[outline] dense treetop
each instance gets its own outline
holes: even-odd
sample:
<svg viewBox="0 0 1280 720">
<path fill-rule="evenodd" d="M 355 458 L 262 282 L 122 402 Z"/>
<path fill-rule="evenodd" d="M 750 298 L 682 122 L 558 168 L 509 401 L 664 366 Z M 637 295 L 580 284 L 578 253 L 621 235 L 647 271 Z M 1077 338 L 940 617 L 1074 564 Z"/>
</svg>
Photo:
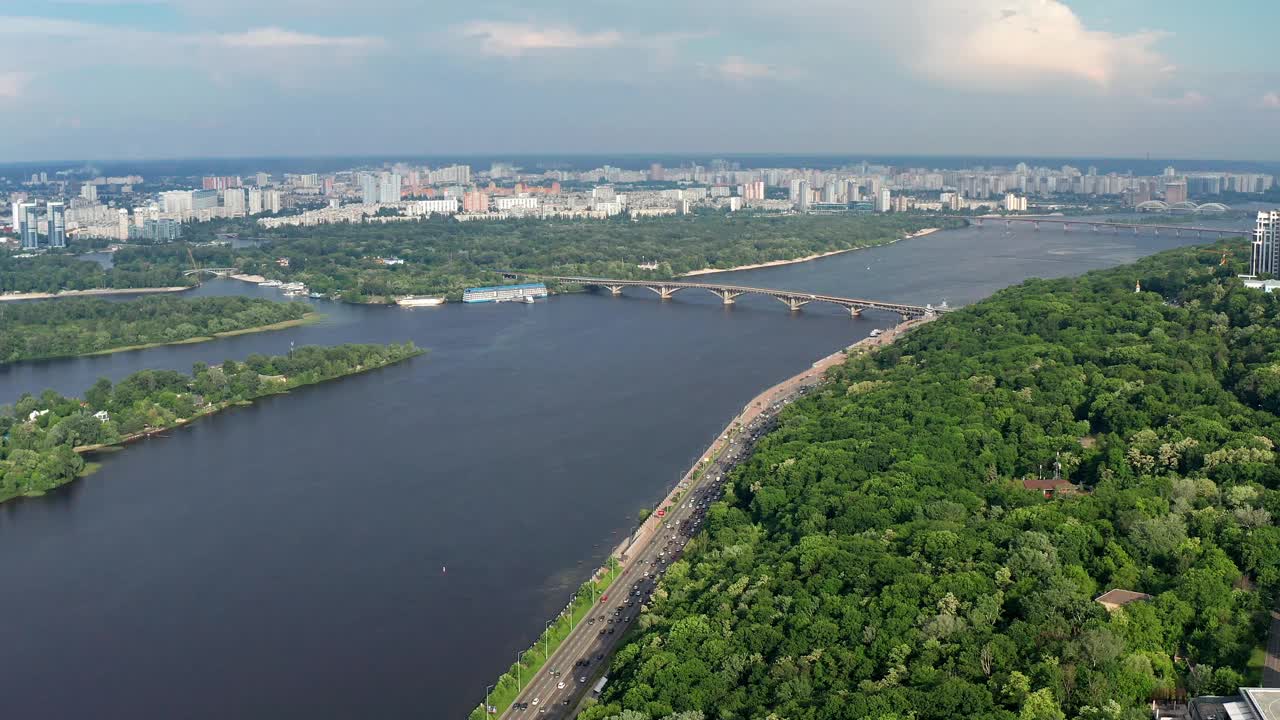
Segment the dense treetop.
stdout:
<svg viewBox="0 0 1280 720">
<path fill-rule="evenodd" d="M 217 366 L 195 364 L 190 375 L 170 370 L 143 370 L 114 383 L 102 377 L 80 399 L 64 397 L 50 389 L 37 395 L 25 394 L 12 405 L 0 406 L 0 501 L 25 493 L 38 493 L 73 480 L 85 467 L 75 448 L 117 443 L 142 433 L 172 427 L 199 416 L 215 412 L 233 404 L 391 364 L 421 353 L 411 342 L 400 345 L 344 345 L 332 347 L 301 346 L 285 356 L 250 355 L 244 362 L 228 360 Z"/>
<path fill-rule="evenodd" d="M 264 299 L 237 297 L 210 297 L 190 299 L 167 297 L 145 297 L 126 302 L 92 298 L 69 298 L 49 301 L 0 304 L 0 364 L 31 359 L 74 356 L 131 346 L 182 341 L 302 319 L 310 310 L 304 303 L 279 303 Z"/>
<path fill-rule="evenodd" d="M 583 718 L 653 719 L 700 711 L 707 718 L 847 719 L 1052 718 L 1143 718 L 1148 700 L 1175 692 L 1228 693 L 1256 679 L 1249 655 L 1265 641 L 1267 615 L 1280 589 L 1280 476 L 1274 449 L 1280 437 L 1280 297 L 1245 288 L 1214 256 L 1191 247 L 1074 279 L 1028 282 L 925 326 L 877 354 L 852 356 L 823 390 L 789 408 L 708 514 L 707 532 L 668 573 L 637 630 L 616 656 L 604 696 Z M 1051 470 L 1056 459 L 1075 490 L 1048 500 L 1020 482 Z M 1152 595 L 1110 613 L 1093 598 L 1116 587 Z M 1240 260 L 1248 248 L 1227 244 Z"/>
<path fill-rule="evenodd" d="M 230 261 L 248 272 L 305 283 L 309 288 L 356 302 L 408 294 L 444 294 L 457 299 L 465 287 L 499 282 L 496 270 L 520 270 L 558 274 L 588 274 L 624 278 L 668 278 L 676 274 L 708 267 L 726 268 L 885 243 L 944 221 L 913 215 L 753 216 L 745 215 L 702 215 L 644 220 L 574 221 L 549 220 L 461 222 L 448 218 L 385 224 L 336 224 L 265 231 L 251 224 L 194 228 L 196 232 L 207 233 L 241 227 L 245 236 L 267 238 L 258 248 L 241 248 L 200 262 Z M 378 259 L 399 258 L 405 263 L 385 266 Z M 637 267 L 646 262 L 659 263 L 655 271 Z M 287 269 L 276 265 L 280 256 L 290 259 Z"/>
<path fill-rule="evenodd" d="M 128 249 L 116 253 L 114 257 L 115 265 L 108 269 L 96 262 L 67 255 L 53 254 L 22 257 L 0 251 L 0 293 L 17 293 L 37 292 L 54 293 L 65 290 L 78 290 L 108 288 L 176 287 L 196 284 L 195 278 L 183 276 L 182 271 L 190 268 L 183 250 L 182 263 L 174 262 L 157 263 L 147 259 L 147 249 Z"/>
</svg>

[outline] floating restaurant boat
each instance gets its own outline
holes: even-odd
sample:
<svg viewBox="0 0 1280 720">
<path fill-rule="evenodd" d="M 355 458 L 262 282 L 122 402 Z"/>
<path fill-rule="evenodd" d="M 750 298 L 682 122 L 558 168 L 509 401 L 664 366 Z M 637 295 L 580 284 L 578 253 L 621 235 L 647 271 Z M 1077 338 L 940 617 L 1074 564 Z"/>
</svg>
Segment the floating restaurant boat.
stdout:
<svg viewBox="0 0 1280 720">
<path fill-rule="evenodd" d="M 528 283 L 524 284 L 470 288 L 464 291 L 463 302 L 468 304 L 498 302 L 530 302 L 536 298 L 544 298 L 548 296 L 548 292 L 544 283 Z"/>
</svg>

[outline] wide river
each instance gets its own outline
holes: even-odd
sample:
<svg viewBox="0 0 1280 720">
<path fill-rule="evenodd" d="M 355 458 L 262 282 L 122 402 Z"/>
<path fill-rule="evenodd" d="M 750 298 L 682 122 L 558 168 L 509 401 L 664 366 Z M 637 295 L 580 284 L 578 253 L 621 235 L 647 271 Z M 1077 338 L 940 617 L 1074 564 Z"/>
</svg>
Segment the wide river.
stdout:
<svg viewBox="0 0 1280 720">
<path fill-rule="evenodd" d="M 290 330 L 82 359 L 24 364 L 0 370 L 0 403 L 48 387 L 78 395 L 100 375 L 115 379 L 143 368 L 187 369 L 193 363 L 288 351 L 290 344 L 413 341 L 431 353 L 395 367 L 279 396 L 102 457 L 102 471 L 42 498 L 0 504 L 0 707 L 7 718 L 461 718 L 636 522 L 637 513 L 672 485 L 735 412 L 757 392 L 894 319 L 877 313 L 853 320 L 837 308 L 812 305 L 793 315 L 774 299 L 746 297 L 727 309 L 711 294 L 688 290 L 665 304 L 643 289 L 620 298 L 574 294 L 531 305 L 450 306 L 408 310 L 316 303 L 326 320 Z M 1073 275 L 1197 240 L 1193 237 L 995 229 L 952 231 L 803 264 L 736 273 L 731 282 L 896 301 L 968 304 L 1025 278 Z M 221 279 L 192 293 L 278 296 L 275 291 Z"/>
</svg>

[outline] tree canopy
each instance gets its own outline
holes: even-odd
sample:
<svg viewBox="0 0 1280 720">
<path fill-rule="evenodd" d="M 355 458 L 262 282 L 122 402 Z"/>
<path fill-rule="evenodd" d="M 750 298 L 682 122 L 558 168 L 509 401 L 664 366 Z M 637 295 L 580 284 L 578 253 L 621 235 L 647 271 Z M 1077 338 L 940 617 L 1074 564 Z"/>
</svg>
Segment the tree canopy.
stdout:
<svg viewBox="0 0 1280 720">
<path fill-rule="evenodd" d="M 26 360 L 82 355 L 130 346 L 177 342 L 213 336 L 219 333 L 245 330 L 303 318 L 310 310 L 305 303 L 279 303 L 264 299 L 237 297 L 210 297 L 190 299 L 167 297 L 145 297 L 129 301 L 114 301 L 97 298 L 68 298 L 49 301 L 0 304 L 0 364 Z"/>
<path fill-rule="evenodd" d="M 1280 590 L 1280 474 L 1274 453 L 1280 430 L 1280 298 L 1244 287 L 1214 256 L 1192 247 L 1156 255 L 1135 265 L 1052 281 L 1032 280 L 929 324 L 872 355 L 852 355 L 821 390 L 795 403 L 732 476 L 726 496 L 708 512 L 707 531 L 670 570 L 634 633 L 615 657 L 605 695 L 582 718 L 660 718 L 699 711 L 709 718 L 783 718 L 805 720 L 978 717 L 1037 720 L 1147 717 L 1146 702 L 1184 689 L 1192 694 L 1233 692 L 1250 679 L 1249 654 L 1265 640 L 1267 614 Z M 1068 483 L 1049 499 L 1021 481 L 1051 474 L 1056 461 Z M 1094 598 L 1117 587 L 1151 596 L 1109 611 Z M 1244 259 L 1249 249 L 1238 243 L 1217 245 Z"/>
</svg>

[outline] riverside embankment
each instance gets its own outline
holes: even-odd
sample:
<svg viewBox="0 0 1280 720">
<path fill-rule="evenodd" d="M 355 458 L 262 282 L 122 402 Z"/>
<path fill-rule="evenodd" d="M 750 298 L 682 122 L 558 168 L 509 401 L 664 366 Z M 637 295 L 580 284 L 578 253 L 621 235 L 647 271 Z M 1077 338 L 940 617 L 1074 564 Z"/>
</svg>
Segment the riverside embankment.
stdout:
<svg viewBox="0 0 1280 720">
<path fill-rule="evenodd" d="M 593 604 L 583 609 L 581 597 L 547 623 L 549 630 L 494 684 L 495 689 L 468 717 L 479 720 L 489 715 L 486 705 L 505 718 L 517 704 L 539 705 L 539 717 L 570 718 L 588 690 L 588 678 L 603 674 L 610 654 L 619 646 L 634 620 L 638 620 L 643 604 L 659 582 L 658 578 L 668 564 L 682 555 L 686 537 L 693 537 L 700 529 L 707 502 L 729 473 L 740 462 L 749 456 L 756 441 L 789 403 L 824 381 L 826 371 L 851 355 L 890 343 L 916 326 L 933 320 L 936 316 L 902 323 L 876 337 L 866 338 L 814 362 L 809 368 L 759 393 L 736 414 L 631 537 L 619 544 L 608 559 L 611 581 L 600 587 L 600 621 L 609 623 L 607 630 L 587 620 Z M 597 571 L 590 582 L 597 583 L 601 575 Z M 582 658 L 592 663 L 580 669 Z"/>
</svg>

